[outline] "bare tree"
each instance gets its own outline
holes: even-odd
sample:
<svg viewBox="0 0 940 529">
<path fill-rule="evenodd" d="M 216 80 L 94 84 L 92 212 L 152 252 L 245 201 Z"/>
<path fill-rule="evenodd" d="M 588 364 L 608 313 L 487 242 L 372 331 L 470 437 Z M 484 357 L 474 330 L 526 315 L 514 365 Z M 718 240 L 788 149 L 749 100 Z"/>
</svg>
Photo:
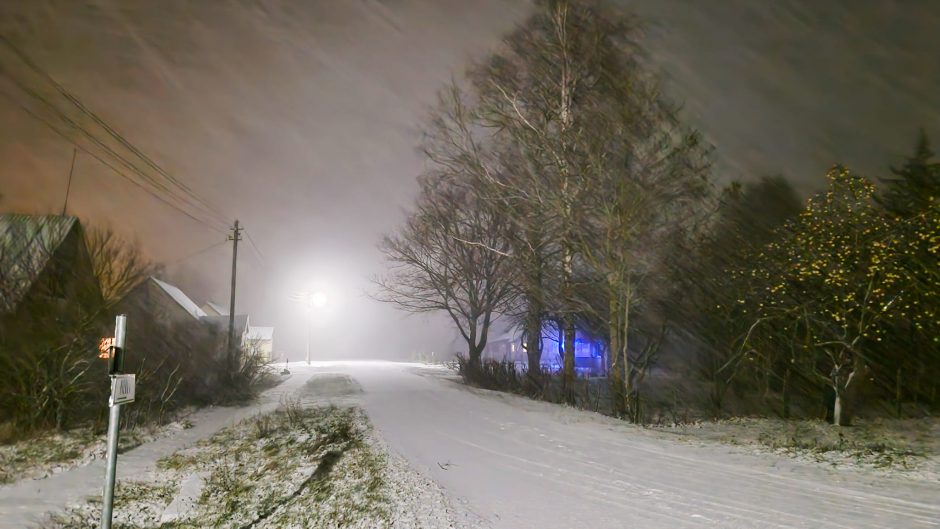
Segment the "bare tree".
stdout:
<svg viewBox="0 0 940 529">
<path fill-rule="evenodd" d="M 682 209 L 685 199 L 702 191 L 701 167 L 690 164 L 698 149 L 697 136 L 681 130 L 660 95 L 656 81 L 644 71 L 642 55 L 633 40 L 637 27 L 631 18 L 590 1 L 557 0 L 542 2 L 536 14 L 506 39 L 504 48 L 473 71 L 474 86 L 480 95 L 479 121 L 497 133 L 510 178 L 494 184 L 517 202 L 516 210 L 537 211 L 540 230 L 550 245 L 545 253 L 554 265 L 543 277 L 543 299 L 547 299 L 552 317 L 560 322 L 564 344 L 563 386 L 568 397 L 574 376 L 575 321 L 596 308 L 578 297 L 579 276 L 599 275 L 608 286 L 609 303 L 602 311 L 610 321 L 614 378 L 627 361 L 626 331 L 637 290 L 632 281 L 640 275 L 640 249 L 646 252 L 669 217 Z"/>
<path fill-rule="evenodd" d="M 452 320 L 467 343 L 470 369 L 479 369 L 491 322 L 512 302 L 513 282 L 506 258 L 508 247 L 499 230 L 503 220 L 500 211 L 488 207 L 467 187 L 461 184 L 455 173 L 441 169 L 422 178 L 422 192 L 416 208 L 400 231 L 385 238 L 381 248 L 390 265 L 389 273 L 375 281 L 379 287 L 376 299 L 394 304 L 410 312 L 445 312 Z"/>
<path fill-rule="evenodd" d="M 135 243 L 130 243 L 118 236 L 111 228 L 92 228 L 86 232 L 86 243 L 95 276 L 98 280 L 105 303 L 111 305 L 121 299 L 143 280 L 157 272 L 157 267 L 143 256 L 139 246 Z"/>
<path fill-rule="evenodd" d="M 505 246 L 499 249 L 479 241 L 466 241 L 502 256 L 514 279 L 513 290 L 510 295 L 514 302 L 508 309 L 508 315 L 523 325 L 523 343 L 527 356 L 527 379 L 535 392 L 541 389 L 542 328 L 549 302 L 548 286 L 551 254 L 553 246 L 545 211 L 538 199 L 542 182 L 539 175 L 532 172 L 516 145 L 500 135 L 497 129 L 487 126 L 487 122 L 480 114 L 478 102 L 453 82 L 440 92 L 438 105 L 432 114 L 423 150 L 428 160 L 436 166 L 460 177 L 461 182 L 472 189 L 481 206 L 498 211 L 501 225 L 492 227 L 498 231 L 486 234 L 492 240 L 499 241 Z"/>
<path fill-rule="evenodd" d="M 577 149 L 583 154 L 590 177 L 583 180 L 582 194 L 588 204 L 574 233 L 578 255 L 601 285 L 602 304 L 585 303 L 586 311 L 607 320 L 610 351 L 610 377 L 615 413 L 629 412 L 634 421 L 639 419 L 636 397 L 638 379 L 643 375 L 664 336 L 662 317 L 653 316 L 653 304 L 642 304 L 645 298 L 655 296 L 658 285 L 666 280 L 668 267 L 662 263 L 666 249 L 677 234 L 696 224 L 705 212 L 704 201 L 707 191 L 707 151 L 696 133 L 681 126 L 674 116 L 674 111 L 661 95 L 657 80 L 644 69 L 639 52 L 632 47 L 617 47 L 612 34 L 597 37 L 610 40 L 604 83 L 598 86 L 589 103 L 581 105 L 592 126 L 578 135 Z M 631 353 L 630 336 L 640 330 L 632 325 L 638 305 L 645 310 L 645 319 L 650 325 L 643 344 Z"/>
<path fill-rule="evenodd" d="M 581 136 L 588 130 L 596 128 L 586 110 L 607 79 L 607 62 L 616 50 L 613 40 L 623 34 L 624 17 L 615 16 L 591 2 L 555 0 L 541 3 L 535 14 L 506 39 L 504 47 L 473 72 L 474 85 L 480 96 L 480 114 L 483 123 L 506 138 L 500 143 L 511 146 L 508 150 L 515 169 L 514 178 L 507 182 L 508 194 L 527 201 L 529 211 L 538 211 L 543 231 L 553 247 L 550 251 L 557 275 L 557 291 L 548 296 L 554 318 L 560 320 L 564 338 L 564 358 L 563 385 L 569 398 L 574 375 L 575 320 L 581 310 L 575 293 L 578 256 L 577 232 L 584 206 L 585 181 L 594 177 L 591 162 L 581 148 Z"/>
</svg>

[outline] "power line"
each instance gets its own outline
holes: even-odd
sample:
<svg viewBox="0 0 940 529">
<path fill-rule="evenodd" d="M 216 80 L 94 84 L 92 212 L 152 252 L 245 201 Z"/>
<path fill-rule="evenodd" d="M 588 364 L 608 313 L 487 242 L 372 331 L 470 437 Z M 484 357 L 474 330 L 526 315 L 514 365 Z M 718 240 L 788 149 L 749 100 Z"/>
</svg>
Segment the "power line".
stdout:
<svg viewBox="0 0 940 529">
<path fill-rule="evenodd" d="M 215 248 L 219 247 L 228 243 L 228 239 L 225 239 L 203 248 L 197 251 L 180 258 L 174 260 L 169 262 L 168 265 L 173 265 L 185 261 L 203 254 Z"/>
<path fill-rule="evenodd" d="M 67 208 L 70 192 L 77 153 L 77 148 L 73 148 L 73 155 L 71 161 L 70 169 L 68 175 L 67 188 L 63 207 L 62 214 L 64 217 L 67 212 Z"/>
<path fill-rule="evenodd" d="M 145 173 L 89 132 L 52 104 L 46 98 L 20 83 L 19 81 L 11 77 L 14 83 L 23 91 L 46 106 L 65 124 L 80 132 L 93 143 L 132 172 L 138 175 L 157 189 L 165 191 L 169 199 L 163 198 L 108 162 L 81 145 L 64 132 L 56 127 L 33 111 L 18 102 L 9 94 L 5 94 L 24 111 L 53 130 L 65 140 L 94 157 L 99 161 L 164 203 L 183 213 L 189 217 L 203 224 L 208 222 L 184 210 L 181 204 L 186 204 L 164 186 Z M 216 220 L 220 224 L 225 226 L 224 222 Z M 226 229 L 215 227 L 216 230 Z"/>
<path fill-rule="evenodd" d="M 244 232 L 251 248 L 252 248 L 262 267 L 266 267 L 266 261 L 262 253 L 247 230 L 244 231 Z"/>
<path fill-rule="evenodd" d="M 178 188 L 187 197 L 197 202 L 228 224 L 228 220 L 205 200 L 194 193 L 188 186 L 171 175 L 127 140 L 96 114 L 90 110 L 76 97 L 67 90 L 48 73 L 41 68 L 7 38 L 0 35 L 0 40 L 25 64 L 35 73 L 52 85 L 58 93 L 64 97 L 83 113 L 104 129 L 113 138 L 161 175 L 165 179 Z M 20 83 L 13 79 L 21 89 L 42 100 L 62 117 L 62 112 L 39 95 L 34 93 Z M 146 177 L 151 183 L 158 185 L 152 178 Z M 160 186 L 166 191 L 172 193 L 167 187 Z M 73 125 L 77 128 L 88 134 L 83 128 Z M 136 172 L 140 173 L 139 169 L 135 167 Z M 112 151 L 113 155 L 118 156 Z"/>
<path fill-rule="evenodd" d="M 89 155 L 110 169 L 115 173 L 124 178 L 134 185 L 166 205 L 176 210 L 196 222 L 212 230 L 222 233 L 226 233 L 228 228 L 221 228 L 211 225 L 208 221 L 198 218 L 140 183 L 97 154 L 83 146 L 75 142 L 54 125 L 25 106 L 19 103 L 13 98 L 4 92 L 5 95 L 25 112 L 32 117 L 45 125 L 51 130 L 68 142 L 74 145 L 83 152 Z"/>
<path fill-rule="evenodd" d="M 82 134 L 95 145 L 130 171 L 139 176 L 158 191 L 162 191 L 170 198 L 162 201 L 168 204 L 170 200 L 175 201 L 175 208 L 180 209 L 185 205 L 193 207 L 192 203 L 176 195 L 164 185 L 142 171 L 134 164 L 108 146 L 100 139 L 79 124 L 43 96 L 23 84 L 16 79 L 11 77 L 11 79 L 23 92 L 44 105 L 58 117 L 61 122 Z M 74 140 L 61 130 L 56 131 L 67 141 L 88 152 Z M 29 110 L 23 105 L 18 105 L 29 114 L 43 121 L 48 126 L 53 127 L 49 122 L 38 117 L 36 113 Z M 213 219 L 223 226 L 228 225 L 223 221 Z M 117 171 L 130 180 L 134 180 L 125 173 Z M 113 170 L 113 165 L 107 164 Z M 101 157 L 96 157 L 100 162 Z M 189 216 L 194 218 L 193 214 Z"/>
<path fill-rule="evenodd" d="M 6 39 L 4 40 L 32 70 L 49 81 L 56 89 L 62 95 L 83 113 L 88 116 L 120 143 L 162 176 L 173 184 L 189 197 L 201 204 L 210 211 L 224 218 L 224 215 L 215 208 L 208 202 L 200 197 L 187 185 L 170 174 L 135 146 L 95 113 L 89 109 L 76 97 L 72 94 L 46 72 L 40 68 Z"/>
<path fill-rule="evenodd" d="M 110 147 L 42 95 L 8 73 L 14 84 L 30 97 L 44 105 L 61 121 L 84 136 L 130 171 L 140 177 L 159 192 L 165 193 L 170 199 L 160 198 L 162 202 L 185 214 L 189 217 L 210 227 L 207 222 L 183 210 L 184 206 L 199 211 L 218 223 L 227 227 L 228 222 L 222 214 L 207 201 L 198 196 L 187 185 L 171 175 L 110 126 L 101 118 L 90 110 L 46 72 L 37 65 L 8 39 L 0 35 L 0 40 L 24 63 L 35 73 L 52 85 L 60 95 L 64 97 L 83 114 L 89 117 L 111 137 L 157 173 L 162 180 L 169 183 L 176 191 L 159 181 Z M 22 109 L 35 118 L 40 120 L 62 137 L 93 156 L 120 175 L 146 190 L 146 189 L 128 175 L 76 143 L 72 138 L 24 106 L 19 104 Z M 159 198 L 155 193 L 147 190 L 151 195 Z M 220 230 L 218 226 L 212 229 Z"/>
</svg>

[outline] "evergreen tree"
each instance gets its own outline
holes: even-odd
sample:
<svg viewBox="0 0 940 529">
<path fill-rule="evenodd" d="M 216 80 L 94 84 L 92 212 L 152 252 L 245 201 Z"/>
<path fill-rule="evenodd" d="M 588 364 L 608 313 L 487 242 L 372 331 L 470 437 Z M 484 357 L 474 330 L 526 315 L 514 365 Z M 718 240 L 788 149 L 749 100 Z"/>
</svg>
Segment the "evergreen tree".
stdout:
<svg viewBox="0 0 940 529">
<path fill-rule="evenodd" d="M 676 286 L 672 296 L 667 300 L 669 312 L 676 314 L 682 323 L 682 331 L 693 339 L 698 346 L 697 367 L 711 385 L 711 404 L 717 410 L 722 409 L 725 391 L 733 384 L 746 386 L 749 382 L 739 375 L 755 356 L 741 354 L 741 342 L 753 321 L 755 310 L 751 302 L 755 292 L 761 289 L 761 282 L 751 272 L 754 260 L 764 246 L 774 239 L 779 229 L 801 211 L 801 201 L 791 184 L 780 175 L 743 184 L 735 182 L 727 186 L 720 194 L 713 220 L 698 236 L 679 245 L 673 260 L 673 281 Z M 771 364 L 774 357 L 767 348 L 762 348 L 765 358 L 761 365 Z"/>
<path fill-rule="evenodd" d="M 928 209 L 932 203 L 940 199 L 940 162 L 933 160 L 934 154 L 931 148 L 925 131 L 921 128 L 915 147 L 913 155 L 904 162 L 900 167 L 891 169 L 894 176 L 882 180 L 888 186 L 881 200 L 885 207 L 894 214 L 904 218 L 909 218 Z"/>
</svg>

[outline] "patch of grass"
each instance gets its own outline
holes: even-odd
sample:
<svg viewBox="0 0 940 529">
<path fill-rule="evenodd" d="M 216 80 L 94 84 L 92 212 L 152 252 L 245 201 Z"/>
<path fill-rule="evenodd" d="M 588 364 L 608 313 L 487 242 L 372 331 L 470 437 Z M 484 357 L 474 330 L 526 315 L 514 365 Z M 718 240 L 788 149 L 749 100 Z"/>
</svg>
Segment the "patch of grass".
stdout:
<svg viewBox="0 0 940 529">
<path fill-rule="evenodd" d="M 197 462 L 196 457 L 182 451 L 180 451 L 160 459 L 157 461 L 156 465 L 159 470 L 171 470 L 180 471 L 194 466 Z"/>
<path fill-rule="evenodd" d="M 129 481 L 120 482 L 115 492 L 115 508 L 127 507 L 143 501 L 167 504 L 173 499 L 175 492 L 175 482 L 169 480 L 165 482 Z"/>
<path fill-rule="evenodd" d="M 276 426 L 275 421 L 273 421 L 270 415 L 264 415 L 257 417 L 253 424 L 254 426 L 254 434 L 257 439 L 262 439 L 269 438 L 272 434 L 276 432 Z"/>
<path fill-rule="evenodd" d="M 346 397 L 359 393 L 362 391 L 358 383 L 348 375 L 333 373 L 326 373 L 313 376 L 305 382 L 299 393 L 302 397 L 307 396 L 314 396 L 320 399 L 334 399 Z"/>
<path fill-rule="evenodd" d="M 158 482 L 129 480 L 118 483 L 115 493 L 113 527 L 117 529 L 143 529 L 158 527 L 160 517 L 166 505 L 171 502 L 176 491 L 177 483 L 173 480 L 166 480 Z M 66 512 L 53 516 L 43 527 L 47 529 L 84 529 L 99 527 L 102 504 L 101 497 L 92 497 L 82 507 L 70 509 Z"/>
<path fill-rule="evenodd" d="M 940 457 L 940 440 L 936 434 L 940 429 L 940 419 L 874 420 L 858 419 L 853 427 L 837 427 L 818 420 L 791 420 L 760 418 L 734 418 L 720 421 L 705 422 L 666 429 L 693 438 L 713 440 L 741 446 L 750 446 L 797 458 L 838 466 L 866 467 L 884 470 L 903 471 L 918 469 Z"/>
<path fill-rule="evenodd" d="M 166 529 L 181 527 L 277 528 L 286 527 L 381 527 L 388 526 L 390 519 L 384 456 L 364 440 L 369 428 L 364 415 L 356 409 L 337 407 L 305 407 L 296 401 L 287 401 L 275 412 L 250 418 L 217 433 L 212 438 L 158 461 L 159 474 L 154 482 L 123 482 L 117 494 L 115 527 Z M 192 509 L 182 514 L 179 520 L 159 524 L 160 514 L 172 500 L 180 483 L 195 472 L 206 476 Z M 99 501 L 74 510 L 57 520 L 56 528 L 95 526 Z"/>
<path fill-rule="evenodd" d="M 305 427 L 305 414 L 304 409 L 299 399 L 285 399 L 281 404 L 281 409 L 287 421 L 287 425 L 291 428 Z"/>
<path fill-rule="evenodd" d="M 30 439 L 24 439 L 8 445 L 0 446 L 0 483 L 9 483 L 21 478 L 40 477 L 56 466 L 65 465 L 81 458 L 100 441 L 100 437 L 90 428 L 82 428 L 59 433 L 46 433 Z"/>
<path fill-rule="evenodd" d="M 13 482 L 22 479 L 36 479 L 44 477 L 61 469 L 79 466 L 92 460 L 103 457 L 106 449 L 106 433 L 88 426 L 61 432 L 44 432 L 7 444 L 0 444 L 0 484 Z M 122 429 L 117 453 L 122 454 L 174 429 L 172 423 L 142 425 L 128 430 Z M 177 423 L 182 429 L 192 428 L 193 424 L 186 418 Z"/>
</svg>

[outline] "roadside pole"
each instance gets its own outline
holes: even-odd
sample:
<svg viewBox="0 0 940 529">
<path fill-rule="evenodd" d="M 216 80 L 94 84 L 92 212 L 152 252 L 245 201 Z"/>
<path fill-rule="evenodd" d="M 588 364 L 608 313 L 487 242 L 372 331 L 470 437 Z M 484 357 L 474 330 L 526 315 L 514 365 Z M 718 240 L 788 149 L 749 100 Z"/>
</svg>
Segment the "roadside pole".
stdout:
<svg viewBox="0 0 940 529">
<path fill-rule="evenodd" d="M 109 378 L 111 383 L 111 392 L 109 400 L 109 420 L 107 440 L 107 460 L 103 500 L 102 515 L 100 529 L 110 529 L 112 525 L 112 519 L 116 476 L 117 454 L 118 449 L 121 405 L 125 403 L 133 402 L 135 391 L 135 374 L 123 374 L 124 366 L 124 351 L 126 332 L 126 315 L 117 315 L 115 325 L 115 333 L 110 352 Z"/>
<path fill-rule="evenodd" d="M 309 366 L 311 362 L 310 353 L 310 331 L 312 315 L 312 310 L 308 310 L 306 316 L 307 321 L 306 324 L 305 356 L 306 360 L 306 364 Z"/>
<path fill-rule="evenodd" d="M 243 228 L 240 228 L 238 219 L 236 219 L 232 230 L 233 234 L 228 238 L 233 241 L 232 267 L 231 278 L 228 334 L 227 349 L 227 361 L 228 377 L 233 377 L 238 369 L 235 336 L 235 301 L 238 243 L 241 239 L 241 232 Z"/>
</svg>

